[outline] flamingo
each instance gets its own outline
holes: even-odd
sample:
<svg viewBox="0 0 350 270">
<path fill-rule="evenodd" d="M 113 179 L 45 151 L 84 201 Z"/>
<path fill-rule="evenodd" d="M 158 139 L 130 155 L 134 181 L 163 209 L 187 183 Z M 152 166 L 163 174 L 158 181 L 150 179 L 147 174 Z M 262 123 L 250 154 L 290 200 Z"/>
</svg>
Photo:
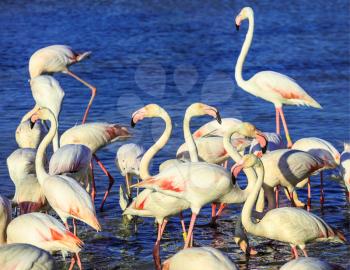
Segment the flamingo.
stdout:
<svg viewBox="0 0 350 270">
<path fill-rule="evenodd" d="M 339 270 L 343 269 L 343 268 L 333 265 L 330 264 L 317 258 L 311 257 L 300 257 L 300 258 L 292 260 L 283 265 L 280 269 L 281 270 Z"/>
<path fill-rule="evenodd" d="M 315 241 L 335 240 L 343 242 L 346 242 L 344 235 L 339 231 L 333 229 L 323 220 L 317 216 L 305 210 L 291 207 L 276 208 L 267 212 L 258 223 L 254 223 L 251 218 L 252 210 L 264 181 L 265 176 L 264 171 L 265 166 L 259 158 L 254 155 L 250 154 L 244 156 L 241 161 L 235 164 L 234 170 L 238 171 L 244 168 L 254 168 L 258 176 L 258 179 L 253 191 L 248 197 L 243 207 L 242 214 L 242 223 L 247 232 L 257 236 L 264 237 L 275 240 L 288 243 L 292 249 L 292 253 L 295 258 L 298 258 L 297 245 L 302 251 L 306 258 L 308 256 L 305 247 L 308 242 Z"/>
<path fill-rule="evenodd" d="M 39 108 L 45 107 L 51 110 L 58 122 L 61 109 L 61 105 L 63 101 L 65 94 L 59 83 L 56 79 L 51 76 L 47 75 L 42 75 L 34 78 L 30 80 L 30 83 L 33 97 L 36 103 L 32 110 L 31 110 L 24 115 L 21 122 L 27 121 Z M 59 148 L 58 131 L 53 140 L 53 147 L 54 153 Z"/>
<path fill-rule="evenodd" d="M 22 149 L 18 149 L 11 154 L 7 159 L 7 163 L 9 174 L 11 179 L 15 185 L 15 194 L 13 200 L 19 207 L 21 214 L 28 213 L 40 210 L 46 203 L 46 199 L 42 189 L 38 181 L 35 171 L 35 160 L 36 150 L 29 148 Z"/>
<path fill-rule="evenodd" d="M 347 195 L 349 203 L 350 201 L 350 144 L 344 143 L 344 150 L 341 154 L 340 161 L 340 169 L 343 180 L 347 189 Z"/>
<path fill-rule="evenodd" d="M 53 270 L 56 269 L 55 262 L 52 256 L 46 251 L 35 246 L 28 244 L 7 244 L 9 245 L 0 246 L 0 264 L 2 269 L 5 270 L 15 269 L 20 270 L 30 270 L 34 269 L 33 266 L 37 269 Z"/>
<path fill-rule="evenodd" d="M 169 167 L 162 171 L 158 175 L 150 176 L 148 169 L 150 161 L 155 154 L 165 145 L 169 138 L 172 131 L 171 120 L 167 113 L 162 108 L 155 104 L 150 104 L 135 112 L 132 117 L 132 125 L 145 118 L 160 117 L 166 122 L 166 127 L 164 132 L 158 140 L 145 154 L 140 165 L 140 175 L 143 181 L 132 186 L 139 187 L 143 187 L 164 193 L 164 194 L 186 200 L 190 203 L 190 207 L 192 211 L 192 215 L 189 229 L 184 248 L 188 248 L 190 243 L 196 218 L 202 207 L 208 203 L 218 201 L 225 203 L 235 202 L 237 199 L 230 173 L 220 166 L 203 162 L 190 162 L 180 163 L 176 166 Z M 185 140 L 190 144 L 188 149 L 195 149 L 195 145 L 192 136 L 185 136 Z M 216 109 L 212 107 L 206 106 L 205 110 L 213 114 L 216 113 Z M 243 129 L 246 126 L 244 122 L 237 130 Z"/>
<path fill-rule="evenodd" d="M 0 245 L 5 244 L 7 240 L 6 229 L 9 223 L 11 222 L 12 218 L 12 211 L 11 202 L 5 197 L 1 195 L 0 196 Z"/>
<path fill-rule="evenodd" d="M 52 140 L 57 130 L 57 122 L 52 112 L 46 108 L 41 108 L 31 117 L 31 121 L 34 122 L 39 119 L 44 120 L 49 120 L 51 124 L 50 130 L 39 145 L 35 161 L 36 171 L 39 182 L 50 206 L 54 209 L 68 229 L 67 218 L 71 217 L 82 221 L 94 228 L 95 230 L 100 231 L 101 227 L 97 219 L 94 206 L 89 195 L 79 183 L 74 179 L 67 176 L 59 175 L 49 175 L 46 171 L 44 165 L 44 157 L 47 146 Z"/>
<path fill-rule="evenodd" d="M 244 7 L 235 19 L 237 31 L 238 30 L 243 20 L 248 19 L 249 23 L 248 31 L 235 67 L 235 79 L 239 87 L 251 94 L 273 103 L 276 111 L 276 133 L 280 135 L 280 125 L 279 116 L 281 118 L 284 128 L 288 148 L 292 147 L 292 141 L 290 137 L 284 114 L 282 108 L 283 104 L 290 105 L 301 105 L 310 106 L 316 108 L 321 108 L 321 105 L 305 92 L 302 87 L 297 84 L 294 80 L 282 74 L 271 71 L 263 71 L 256 74 L 250 79 L 246 81 L 242 76 L 242 70 L 244 62 L 252 41 L 254 28 L 254 11 L 249 7 Z"/>
<path fill-rule="evenodd" d="M 92 154 L 89 148 L 84 145 L 76 144 L 67 144 L 58 149 L 55 153 L 51 156 L 49 164 L 49 175 L 65 175 L 72 178 L 76 179 L 80 184 L 86 188 L 87 192 L 91 191 L 90 190 L 90 184 L 89 179 L 90 165 Z M 93 199 L 95 194 L 92 194 Z"/>
<path fill-rule="evenodd" d="M 133 143 L 128 143 L 130 144 L 125 144 L 121 146 L 118 150 L 116 154 L 115 163 L 120 172 L 125 178 L 125 183 L 127 190 L 126 195 L 129 201 L 131 198 L 130 185 L 132 182 L 133 175 L 139 180 L 139 168 L 142 157 L 144 153 L 144 148 L 140 145 Z"/>
<path fill-rule="evenodd" d="M 218 269 L 223 270 L 234 270 L 238 269 L 234 263 L 223 253 L 217 249 L 210 247 L 195 247 L 186 249 L 180 251 L 164 262 L 162 270 L 214 270 Z"/>
<path fill-rule="evenodd" d="M 265 176 L 263 186 L 257 205 L 257 211 L 262 213 L 264 206 L 264 195 L 266 194 L 269 209 L 276 208 L 276 202 L 273 191 L 274 187 L 279 185 L 285 188 L 288 192 L 287 194 L 293 205 L 304 207 L 303 203 L 299 201 L 294 187 L 301 187 L 306 184 L 307 177 L 316 171 L 324 167 L 324 164 L 322 160 L 306 152 L 292 149 L 280 149 L 267 153 L 261 157 L 261 161 L 264 165 L 265 171 Z"/>
<path fill-rule="evenodd" d="M 60 145 L 63 146 L 69 144 L 81 144 L 86 146 L 90 149 L 94 159 L 95 159 L 99 166 L 109 179 L 109 185 L 105 193 L 100 207 L 100 211 L 102 211 L 106 199 L 114 183 L 114 179 L 100 160 L 97 156 L 96 153 L 98 150 L 109 144 L 119 140 L 124 140 L 131 137 L 131 135 L 127 128 L 117 124 L 113 124 L 98 122 L 88 123 L 75 126 L 67 130 L 61 135 L 60 140 Z M 92 177 L 94 177 L 93 172 L 92 173 Z"/>
<path fill-rule="evenodd" d="M 30 78 L 32 79 L 42 74 L 49 74 L 59 72 L 65 73 L 71 76 L 86 86 L 91 90 L 92 94 L 84 115 L 82 123 L 85 123 L 91 106 L 94 98 L 96 94 L 96 88 L 90 84 L 83 80 L 74 73 L 68 69 L 70 65 L 74 64 L 81 61 L 89 56 L 92 52 L 77 53 L 72 50 L 69 46 L 63 45 L 50 45 L 52 46 L 45 47 L 38 50 L 30 57 L 29 64 L 29 68 Z"/>
<path fill-rule="evenodd" d="M 76 259 L 72 257 L 70 269 L 72 269 L 76 261 L 81 270 L 81 263 L 78 255 L 84 243 L 76 236 L 67 230 L 58 220 L 53 217 L 43 213 L 29 213 L 27 214 L 21 215 L 11 221 L 6 230 L 8 244 L 14 244 L 18 243 L 29 244 L 50 252 L 61 251 L 64 258 L 68 252 L 76 253 L 75 254 Z"/>
<path fill-rule="evenodd" d="M 16 140 L 17 143 L 20 148 L 31 148 L 36 149 L 38 146 L 44 134 L 44 127 L 42 123 L 40 122 L 36 122 L 34 126 L 31 128 L 30 120 L 29 119 L 26 121 L 22 122 L 21 121 L 16 130 L 15 136 Z"/>
<path fill-rule="evenodd" d="M 297 141 L 293 144 L 292 149 L 295 149 L 305 151 L 323 160 L 324 164 L 323 169 L 319 170 L 321 179 L 321 192 L 320 201 L 322 205 L 324 202 L 323 178 L 323 170 L 328 169 L 333 169 L 337 167 L 340 163 L 340 154 L 332 144 L 325 140 L 319 138 L 313 137 L 309 137 L 307 138 L 303 138 Z M 308 207 L 310 207 L 311 194 L 309 191 L 308 196 Z M 308 186 L 310 186 L 310 179 L 308 179 Z"/>
</svg>

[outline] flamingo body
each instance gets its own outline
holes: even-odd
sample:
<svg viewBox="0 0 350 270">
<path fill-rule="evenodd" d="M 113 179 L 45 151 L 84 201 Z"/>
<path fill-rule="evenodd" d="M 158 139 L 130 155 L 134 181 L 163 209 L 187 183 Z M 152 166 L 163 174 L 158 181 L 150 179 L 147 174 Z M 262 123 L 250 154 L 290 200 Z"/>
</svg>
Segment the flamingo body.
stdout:
<svg viewBox="0 0 350 270">
<path fill-rule="evenodd" d="M 12 219 L 12 211 L 11 202 L 5 197 L 1 195 L 0 196 L 0 245 L 6 243 L 6 229 L 8 225 Z"/>
<path fill-rule="evenodd" d="M 55 262 L 52 256 L 46 251 L 35 246 L 27 244 L 9 244 L 0 247 L 0 261 L 1 269 L 6 270 L 14 270 L 12 269 L 21 270 L 30 270 L 37 269 L 48 270 L 52 270 L 56 269 Z"/>
<path fill-rule="evenodd" d="M 61 251 L 64 255 L 68 252 L 78 253 L 80 250 L 83 243 L 79 238 L 71 233 L 58 221 L 54 218 L 46 214 L 40 213 L 31 213 L 27 214 L 21 215 L 11 221 L 7 228 L 7 244 L 20 243 L 30 244 L 50 252 L 55 251 Z"/>
<path fill-rule="evenodd" d="M 80 61 L 89 56 L 92 52 L 87 52 L 80 54 L 74 52 L 69 46 L 63 45 L 52 45 L 47 47 L 37 50 L 31 57 L 29 61 L 29 69 L 30 77 L 33 78 L 45 73 L 65 72 L 69 66 L 75 63 Z"/>
<path fill-rule="evenodd" d="M 164 270 L 214 270 L 218 269 L 223 270 L 234 270 L 239 269 L 231 261 L 228 257 L 217 249 L 210 247 L 194 247 L 186 249 L 180 251 L 170 258 L 164 262 L 163 269 Z"/>
<path fill-rule="evenodd" d="M 91 152 L 94 153 L 99 149 L 115 141 L 122 139 L 129 138 L 130 134 L 126 128 L 116 124 L 102 123 L 98 122 L 96 123 L 89 123 L 78 125 L 67 130 L 61 135 L 60 141 L 60 145 L 63 146 L 67 144 L 82 144 L 90 148 Z"/>
<path fill-rule="evenodd" d="M 340 270 L 344 268 L 342 268 L 334 266 L 317 258 L 309 257 L 300 257 L 300 258 L 292 260 L 283 265 L 280 269 L 281 270 Z"/>
</svg>

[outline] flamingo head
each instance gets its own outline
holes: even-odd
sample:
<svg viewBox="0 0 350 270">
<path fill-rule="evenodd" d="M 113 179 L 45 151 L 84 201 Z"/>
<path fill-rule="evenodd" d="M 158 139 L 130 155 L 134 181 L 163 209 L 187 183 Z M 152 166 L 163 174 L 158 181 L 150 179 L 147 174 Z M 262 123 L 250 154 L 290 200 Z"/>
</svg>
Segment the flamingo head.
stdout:
<svg viewBox="0 0 350 270">
<path fill-rule="evenodd" d="M 254 13 L 253 12 L 252 8 L 248 7 L 244 7 L 236 17 L 235 20 L 236 28 L 238 32 L 240 25 L 242 21 L 250 17 L 252 17 Z"/>
<path fill-rule="evenodd" d="M 39 119 L 44 120 L 48 120 L 52 117 L 55 118 L 54 115 L 50 109 L 43 107 L 39 109 L 31 116 L 30 120 L 30 124 L 31 130 L 34 126 L 35 122 Z"/>
<path fill-rule="evenodd" d="M 217 120 L 220 125 L 221 123 L 221 117 L 219 111 L 214 107 L 201 103 L 194 103 L 188 107 L 186 111 L 186 115 L 190 114 L 192 116 L 198 116 L 207 115 L 211 116 Z"/>
<path fill-rule="evenodd" d="M 232 177 L 237 178 L 237 177 L 242 169 L 246 168 L 262 166 L 262 164 L 260 160 L 256 155 L 252 154 L 248 154 L 248 155 L 243 156 L 241 160 L 234 165 L 231 169 L 232 175 Z"/>
<path fill-rule="evenodd" d="M 252 124 L 247 122 L 243 122 L 240 126 L 238 132 L 242 135 L 246 137 L 252 138 L 256 138 L 257 142 L 258 141 L 261 148 L 261 150 L 263 154 L 266 153 L 267 150 L 268 140 L 266 136 L 263 132 L 259 130 Z"/>
<path fill-rule="evenodd" d="M 159 105 L 155 104 L 149 104 L 144 107 L 136 111 L 132 114 L 131 123 L 131 127 L 134 127 L 138 121 L 145 119 L 143 118 L 148 118 L 157 117 L 165 113 L 164 109 L 162 109 Z"/>
</svg>

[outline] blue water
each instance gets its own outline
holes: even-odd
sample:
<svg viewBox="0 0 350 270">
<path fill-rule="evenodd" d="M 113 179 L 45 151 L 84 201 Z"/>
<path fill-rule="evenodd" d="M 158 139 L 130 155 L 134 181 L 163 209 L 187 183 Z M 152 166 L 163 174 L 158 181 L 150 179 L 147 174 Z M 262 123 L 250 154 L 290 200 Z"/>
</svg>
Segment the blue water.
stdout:
<svg viewBox="0 0 350 270">
<path fill-rule="evenodd" d="M 155 1 L 0 1 L 0 65 L 1 161 L 0 174 L 2 181 L 0 193 L 9 197 L 14 194 L 14 186 L 9 178 L 5 161 L 8 155 L 17 148 L 14 134 L 20 119 L 34 104 L 28 82 L 28 59 L 35 50 L 51 44 L 68 44 L 78 51 L 92 50 L 91 58 L 72 67 L 73 71 L 97 87 L 97 94 L 88 121 L 104 121 L 129 124 L 131 112 L 149 103 L 157 103 L 164 107 L 173 118 L 174 131 L 170 142 L 155 159 L 153 167 L 155 173 L 159 163 L 174 156 L 177 148 L 182 142 L 182 117 L 187 106 L 192 103 L 200 101 L 218 107 L 223 117 L 235 117 L 252 122 L 265 131 L 274 131 L 275 113 L 272 105 L 248 94 L 237 87 L 233 77 L 235 63 L 247 30 L 247 22 L 243 23 L 240 32 L 236 32 L 233 20 L 243 6 L 251 5 L 255 12 L 255 35 L 244 69 L 244 77 L 248 78 L 259 71 L 267 69 L 283 73 L 293 78 L 323 106 L 323 110 L 301 107 L 285 107 L 285 112 L 293 141 L 308 136 L 316 136 L 330 141 L 341 152 L 343 141 L 350 141 L 350 98 L 349 94 L 350 62 L 349 1 L 216 1 Z M 152 257 L 151 252 L 155 237 L 156 228 L 152 219 L 139 219 L 138 224 L 123 224 L 118 203 L 118 188 L 116 184 L 106 205 L 106 211 L 97 215 L 104 230 L 97 234 L 84 225 L 80 226 L 79 235 L 86 244 L 81 254 L 84 269 L 152 269 Z M 196 228 L 194 242 L 198 245 L 211 245 L 227 253 L 241 269 L 276 269 L 290 258 L 288 245 L 254 237 L 249 237 L 262 254 L 247 260 L 235 244 L 232 237 L 235 222 L 242 206 L 230 206 L 219 221 L 218 230 L 206 227 Z M 313 212 L 321 216 L 331 225 L 342 230 L 349 240 L 350 211 L 344 195 L 344 188 L 334 181 L 326 181 L 326 204 L 321 212 L 319 202 L 319 181 L 317 176 L 312 178 L 313 194 Z M 90 94 L 88 90 L 67 75 L 56 74 L 66 93 L 60 121 L 60 132 L 81 121 Z M 344 266 L 349 256 L 349 245 L 322 243 L 313 243 L 308 246 L 309 254 Z M 183 246 L 178 219 L 174 217 L 166 229 L 161 248 L 161 256 L 164 260 Z M 136 127 L 132 141 L 141 143 L 147 148 L 159 136 L 164 126 L 159 119 L 144 121 Z M 120 142 L 101 150 L 98 154 L 119 184 L 122 180 L 114 164 L 115 154 Z M 97 170 L 98 206 L 107 183 L 106 178 Z M 207 223 L 210 211 L 208 207 L 202 210 L 198 223 Z M 195 128 L 211 119 L 205 117 L 194 120 L 192 124 Z M 67 268 L 60 256 L 56 256 L 62 268 Z M 301 197 L 305 200 L 305 191 L 301 190 Z M 326 172 L 327 179 L 334 172 Z"/>
</svg>

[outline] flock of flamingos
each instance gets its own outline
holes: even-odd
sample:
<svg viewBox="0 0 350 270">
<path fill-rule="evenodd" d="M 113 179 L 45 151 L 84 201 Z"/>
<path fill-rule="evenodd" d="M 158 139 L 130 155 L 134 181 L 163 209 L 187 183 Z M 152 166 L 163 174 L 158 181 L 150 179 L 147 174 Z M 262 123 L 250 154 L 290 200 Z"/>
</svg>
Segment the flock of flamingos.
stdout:
<svg viewBox="0 0 350 270">
<path fill-rule="evenodd" d="M 329 142 L 319 138 L 304 138 L 292 143 L 281 105 L 304 105 L 318 108 L 322 107 L 293 80 L 282 74 L 270 71 L 259 72 L 247 81 L 242 78 L 243 64 L 251 44 L 254 28 L 254 14 L 252 8 L 244 7 L 236 18 L 237 31 L 244 20 L 248 20 L 249 28 L 235 68 L 235 79 L 240 88 L 275 105 L 276 113 L 276 133 L 262 132 L 252 124 L 233 118 L 221 119 L 218 109 L 202 103 L 195 103 L 188 107 L 184 116 L 183 129 L 185 142 L 177 151 L 176 158 L 165 161 L 160 165 L 158 174 L 151 175 L 149 168 L 150 161 L 167 142 L 172 132 L 172 121 L 166 110 L 156 104 L 150 104 L 134 112 L 131 118 L 132 128 L 146 118 L 161 118 L 165 123 L 165 130 L 159 139 L 146 152 L 141 145 L 128 143 L 120 147 L 115 161 L 125 179 L 120 188 L 120 205 L 128 219 L 138 216 L 155 218 L 158 225 L 157 239 L 154 246 L 153 255 L 156 269 L 185 270 L 237 269 L 234 263 L 222 252 L 212 247 L 193 247 L 194 229 L 197 216 L 203 206 L 212 203 L 211 225 L 215 224 L 226 205 L 236 203 L 244 204 L 234 240 L 247 255 L 254 255 L 258 252 L 249 245 L 246 233 L 290 244 L 293 258 L 280 269 L 343 269 L 316 258 L 309 257 L 305 247 L 311 241 L 331 241 L 346 242 L 344 235 L 310 211 L 311 203 L 310 176 L 320 172 L 321 180 L 321 203 L 324 199 L 322 170 L 338 168 L 348 190 L 350 192 L 350 145 L 345 145 L 344 153 L 340 154 Z M 16 131 L 16 140 L 20 148 L 14 151 L 7 159 L 9 174 L 16 188 L 12 201 L 0 195 L 0 226 L 1 230 L 0 269 L 55 269 L 55 263 L 50 253 L 61 251 L 63 256 L 72 253 L 69 270 L 76 265 L 82 270 L 79 254 L 84 242 L 78 237 L 75 220 L 79 220 L 87 224 L 97 231 L 101 230 L 94 204 L 96 191 L 95 187 L 93 160 L 98 164 L 110 180 L 100 207 L 100 211 L 115 181 L 96 154 L 99 149 L 117 140 L 125 140 L 132 136 L 128 128 L 115 124 L 97 122 L 85 123 L 97 89 L 70 71 L 68 67 L 86 58 L 91 52 L 78 54 L 65 45 L 54 45 L 37 50 L 29 60 L 30 85 L 36 104 L 22 119 Z M 82 124 L 66 130 L 59 138 L 57 128 L 64 93 L 58 82 L 49 74 L 65 72 L 92 90 L 92 96 L 85 112 Z M 184 239 L 184 249 L 162 263 L 160 259 L 160 242 L 169 218 L 175 215 L 180 215 Z M 205 115 L 213 116 L 214 120 L 202 126 L 192 134 L 190 130 L 191 118 Z M 279 189 L 283 189 L 291 203 L 291 207 L 278 207 Z M 308 186 L 308 200 L 305 204 L 299 200 L 295 189 Z M 248 181 L 246 189 L 241 189 L 236 179 L 242 169 Z M 192 215 L 188 229 L 182 217 L 182 211 L 190 208 Z M 45 151 L 52 141 L 54 151 L 49 161 Z M 287 142 L 286 146 L 280 135 L 280 117 L 282 122 Z M 16 205 L 21 213 L 12 219 L 12 205 Z M 229 158 L 236 162 L 231 169 L 226 168 Z M 53 209 L 61 221 L 48 214 Z M 68 224 L 69 218 L 73 219 L 72 232 Z M 244 155 L 244 150 L 249 147 L 249 154 Z M 133 182 L 133 178 L 138 178 L 138 183 Z"/>
</svg>

